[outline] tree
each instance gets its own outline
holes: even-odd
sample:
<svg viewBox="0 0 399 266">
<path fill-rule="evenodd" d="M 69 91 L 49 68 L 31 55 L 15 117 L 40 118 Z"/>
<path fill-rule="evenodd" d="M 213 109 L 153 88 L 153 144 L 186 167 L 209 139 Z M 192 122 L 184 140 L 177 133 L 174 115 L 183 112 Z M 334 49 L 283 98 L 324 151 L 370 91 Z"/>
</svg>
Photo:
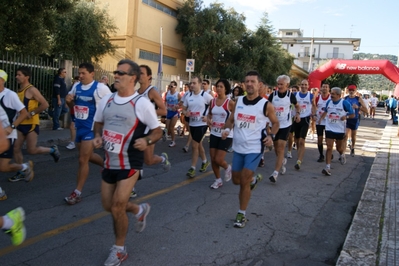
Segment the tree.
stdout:
<svg viewBox="0 0 399 266">
<path fill-rule="evenodd" d="M 50 48 L 50 36 L 56 29 L 56 24 L 57 16 L 66 12 L 72 9 L 75 0 L 38 0 L 34 1 L 30 0 L 0 0 L 0 7 L 1 11 L 0 22 L 0 40 L 1 46 L 0 51 L 4 52 L 6 51 L 21 52 L 32 55 L 38 55 L 44 53 L 49 52 Z"/>
<path fill-rule="evenodd" d="M 60 16 L 58 23 L 57 30 L 53 36 L 53 46 L 52 50 L 53 54 L 67 56 L 71 56 L 82 60 L 89 61 L 93 59 L 97 61 L 104 55 L 115 50 L 115 46 L 110 41 L 110 34 L 116 32 L 116 27 L 113 21 L 109 16 L 107 12 L 106 7 L 102 8 L 98 7 L 92 2 L 80 1 L 71 11 Z"/>
<path fill-rule="evenodd" d="M 343 74 L 335 73 L 326 79 L 326 81 L 330 84 L 330 88 L 337 87 L 341 88 L 342 89 L 346 88 L 347 86 L 352 84 L 357 85 L 359 84 L 359 76 L 356 74 Z"/>
</svg>

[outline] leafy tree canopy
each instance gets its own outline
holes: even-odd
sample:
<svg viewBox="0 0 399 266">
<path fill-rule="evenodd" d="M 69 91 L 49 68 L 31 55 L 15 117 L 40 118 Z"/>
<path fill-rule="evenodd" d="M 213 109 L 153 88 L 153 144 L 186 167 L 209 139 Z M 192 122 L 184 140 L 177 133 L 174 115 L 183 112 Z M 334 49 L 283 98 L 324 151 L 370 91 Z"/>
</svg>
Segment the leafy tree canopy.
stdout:
<svg viewBox="0 0 399 266">
<path fill-rule="evenodd" d="M 358 86 L 359 84 L 359 75 L 355 74 L 343 74 L 335 73 L 326 79 L 326 81 L 330 84 L 330 88 L 337 87 L 341 88 L 342 89 L 346 88 L 349 85 L 354 84 Z"/>
</svg>

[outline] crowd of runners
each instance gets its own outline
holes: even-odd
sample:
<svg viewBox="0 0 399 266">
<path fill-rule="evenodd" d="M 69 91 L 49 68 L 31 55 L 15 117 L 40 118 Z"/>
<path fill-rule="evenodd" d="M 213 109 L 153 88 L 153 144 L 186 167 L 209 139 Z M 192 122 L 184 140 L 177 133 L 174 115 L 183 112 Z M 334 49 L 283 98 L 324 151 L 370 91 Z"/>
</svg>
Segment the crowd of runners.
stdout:
<svg viewBox="0 0 399 266">
<path fill-rule="evenodd" d="M 278 177 L 289 171 L 299 171 L 304 167 L 309 167 L 312 162 L 325 163 L 320 168 L 320 174 L 332 176 L 331 163 L 334 145 L 338 153 L 338 159 L 342 165 L 346 164 L 346 150 L 349 146 L 349 156 L 355 156 L 357 131 L 361 115 L 374 119 L 377 101 L 375 95 L 369 99 L 357 95 L 357 85 L 348 84 L 346 96 L 345 90 L 325 83 L 320 88 L 309 88 L 308 80 L 302 80 L 299 86 L 290 86 L 290 76 L 282 75 L 276 78 L 277 88 L 268 86 L 257 71 L 249 71 L 242 82 L 232 86 L 228 80 L 220 79 L 213 83 L 194 75 L 181 91 L 177 82 L 171 81 L 164 94 L 160 94 L 152 84 L 152 69 L 126 59 L 120 61 L 113 73 L 115 81 L 111 88 L 94 79 L 94 65 L 85 62 L 79 66 L 77 81 L 65 97 L 65 104 L 69 107 L 75 132 L 72 148 L 77 147 L 79 152 L 76 188 L 64 199 L 67 204 L 74 205 L 82 201 L 82 192 L 89 173 L 89 164 L 93 163 L 102 167 L 101 198 L 104 209 L 112 214 L 114 224 L 115 242 L 104 265 L 118 265 L 127 258 L 125 243 L 128 226 L 127 213 L 133 213 L 136 218 L 136 232 L 142 232 L 146 225 L 146 218 L 151 208 L 148 203 L 137 204 L 130 202 L 129 198 L 138 196 L 133 188 L 143 174 L 143 165 L 160 165 L 165 172 L 172 168 L 167 152 L 156 155 L 153 148 L 157 141 L 171 139 L 168 148 L 176 148 L 176 136 L 187 136 L 187 141 L 180 152 L 191 153 L 191 165 L 187 166 L 187 178 L 194 178 L 197 173 L 197 162 L 200 157 L 199 172 L 206 172 L 210 165 L 215 176 L 209 188 L 218 189 L 231 180 L 234 184 L 239 186 L 239 201 L 234 227 L 243 228 L 247 223 L 246 214 L 252 191 L 264 177 L 256 169 L 264 166 L 270 156 L 275 156 L 277 162 L 267 179 L 274 184 L 278 183 Z M 17 70 L 18 93 L 6 89 L 7 73 L 0 69 L 0 116 L 3 147 L 0 156 L 0 171 L 16 173 L 8 181 L 13 182 L 21 181 L 30 182 L 34 177 L 34 161 L 23 162 L 21 149 L 25 141 L 28 154 L 49 154 L 57 163 L 61 156 L 57 146 L 37 147 L 37 140 L 39 133 L 39 114 L 48 107 L 48 103 L 40 93 L 30 82 L 31 73 L 29 68 L 23 66 Z M 24 213 L 23 208 L 17 208 L 0 219 L 0 227 L 11 235 L 13 245 L 21 244 L 25 238 Z M 306 158 L 306 140 L 309 135 L 313 138 L 313 134 L 317 134 L 318 158 Z M 293 169 L 287 169 L 287 161 L 293 158 L 293 149 L 297 150 Z M 209 131 L 209 155 L 204 149 L 204 138 Z M 234 153 L 232 161 L 228 162 L 225 155 L 230 152 Z M 4 200 L 8 197 L 0 187 L 0 199 Z M 104 158 L 94 151 L 100 148 L 104 150 Z M 179 119 L 183 126 L 175 127 Z M 60 77 L 65 71 L 60 68 Z M 161 117 L 161 125 L 157 117 Z"/>
</svg>

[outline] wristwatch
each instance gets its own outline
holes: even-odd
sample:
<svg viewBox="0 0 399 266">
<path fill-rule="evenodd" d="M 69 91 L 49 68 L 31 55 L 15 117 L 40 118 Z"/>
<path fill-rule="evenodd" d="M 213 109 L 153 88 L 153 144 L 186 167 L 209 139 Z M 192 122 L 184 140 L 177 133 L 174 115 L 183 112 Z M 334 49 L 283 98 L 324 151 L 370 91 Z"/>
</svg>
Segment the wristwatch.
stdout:
<svg viewBox="0 0 399 266">
<path fill-rule="evenodd" d="M 275 134 L 269 134 L 269 135 L 272 139 L 274 142 L 275 138 Z"/>
<path fill-rule="evenodd" d="M 33 111 L 31 111 L 30 114 L 32 116 L 34 116 L 36 113 Z"/>
<path fill-rule="evenodd" d="M 148 137 L 145 138 L 147 142 L 147 145 L 151 145 L 152 144 L 152 140 Z"/>
<path fill-rule="evenodd" d="M 14 124 L 12 124 L 9 126 L 13 129 L 15 129 L 16 128 Z"/>
</svg>

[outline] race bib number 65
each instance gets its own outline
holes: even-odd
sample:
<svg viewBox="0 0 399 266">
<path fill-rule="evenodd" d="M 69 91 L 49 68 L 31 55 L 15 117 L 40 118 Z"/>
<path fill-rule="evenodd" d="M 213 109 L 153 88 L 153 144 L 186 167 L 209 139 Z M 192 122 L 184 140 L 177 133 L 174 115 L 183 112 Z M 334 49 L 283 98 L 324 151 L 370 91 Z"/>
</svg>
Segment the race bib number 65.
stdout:
<svg viewBox="0 0 399 266">
<path fill-rule="evenodd" d="M 255 129 L 256 117 L 255 115 L 250 115 L 246 114 L 238 113 L 237 118 L 237 122 L 238 128 L 243 129 L 248 129 L 253 130 Z"/>
<path fill-rule="evenodd" d="M 109 152 L 116 153 L 120 153 L 124 136 L 123 134 L 109 130 L 104 129 L 103 131 L 104 149 Z"/>
</svg>

